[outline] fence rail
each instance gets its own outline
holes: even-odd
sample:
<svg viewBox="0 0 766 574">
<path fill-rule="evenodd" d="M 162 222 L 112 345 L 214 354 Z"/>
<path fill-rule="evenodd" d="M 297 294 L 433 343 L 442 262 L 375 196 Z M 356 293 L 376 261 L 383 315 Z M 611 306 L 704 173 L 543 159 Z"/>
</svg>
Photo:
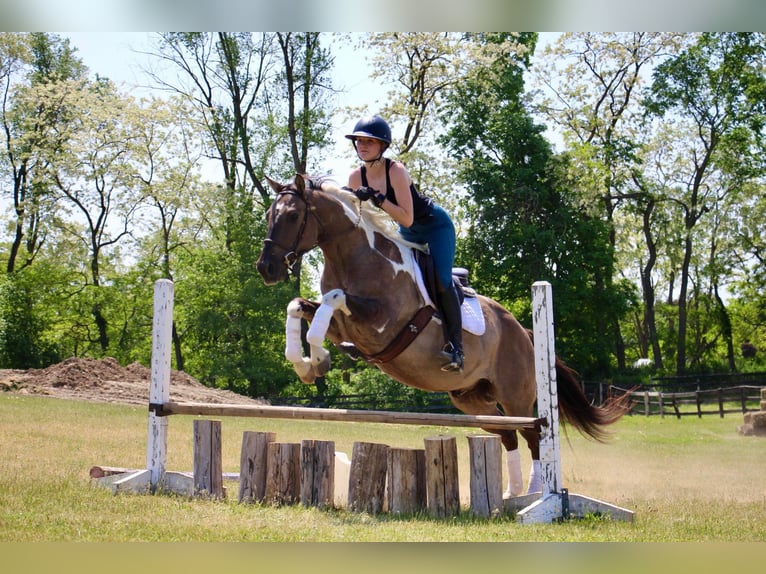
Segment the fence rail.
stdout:
<svg viewBox="0 0 766 574">
<path fill-rule="evenodd" d="M 760 410 L 760 389 L 766 387 L 766 373 L 727 375 L 698 375 L 682 377 L 651 378 L 650 383 L 626 388 L 614 385 L 608 382 L 584 381 L 582 385 L 586 395 L 593 404 L 601 405 L 612 395 L 632 394 L 632 414 L 674 416 L 679 419 L 684 416 L 718 415 L 722 417 L 726 414 L 743 413 Z M 353 409 L 388 410 L 406 412 L 460 413 L 451 403 L 447 393 L 429 393 L 414 400 L 404 397 L 383 397 L 373 394 L 352 394 L 321 397 L 275 397 L 270 399 L 271 405 Z"/>
<path fill-rule="evenodd" d="M 746 385 L 729 387 L 720 387 L 716 389 L 700 389 L 692 391 L 674 392 L 622 389 L 618 387 L 611 387 L 611 391 L 615 394 L 620 395 L 627 393 L 631 395 L 632 407 L 631 414 L 642 414 L 646 416 L 657 415 L 661 416 L 672 415 L 679 419 L 683 416 L 696 416 L 700 419 L 703 415 L 717 414 L 722 418 L 727 414 L 737 413 L 743 414 L 749 411 L 758 411 L 760 407 L 760 391 L 762 387 Z"/>
</svg>

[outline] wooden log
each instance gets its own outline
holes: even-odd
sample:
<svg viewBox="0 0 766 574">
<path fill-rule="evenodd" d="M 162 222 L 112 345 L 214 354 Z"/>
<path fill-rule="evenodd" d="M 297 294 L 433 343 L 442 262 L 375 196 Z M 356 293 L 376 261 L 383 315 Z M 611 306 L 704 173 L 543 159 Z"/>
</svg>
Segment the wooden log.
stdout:
<svg viewBox="0 0 766 574">
<path fill-rule="evenodd" d="M 245 503 L 261 502 L 265 499 L 268 450 L 268 445 L 276 440 L 276 433 L 270 432 L 261 432 L 245 431 L 243 434 L 241 450 L 239 480 L 239 491 L 238 502 Z"/>
<path fill-rule="evenodd" d="M 469 446 L 470 466 L 470 504 L 471 512 L 477 516 L 486 518 L 499 515 L 502 511 L 504 506 L 502 488 L 502 455 L 501 440 L 498 435 L 475 435 L 467 437 Z"/>
<path fill-rule="evenodd" d="M 303 505 L 324 508 L 332 507 L 334 502 L 335 474 L 335 441 L 303 440 L 301 444 L 300 467 L 301 471 L 300 492 L 300 498 Z"/>
<path fill-rule="evenodd" d="M 518 430 L 527 429 L 539 431 L 546 422 L 543 418 L 427 413 L 411 413 L 350 409 L 336 409 L 258 405 L 165 402 L 155 406 L 155 412 L 160 416 L 178 415 L 223 416 L 266 418 L 300 420 L 312 420 L 350 422 L 370 422 L 374 423 L 470 427 L 488 430 Z"/>
<path fill-rule="evenodd" d="M 424 439 L 426 463 L 427 503 L 428 510 L 435 517 L 441 518 L 458 515 L 460 508 L 456 437 L 440 436 Z"/>
<path fill-rule="evenodd" d="M 425 449 L 390 448 L 388 455 L 387 473 L 388 481 L 387 495 L 388 511 L 392 514 L 414 514 L 426 508 Z"/>
<path fill-rule="evenodd" d="M 214 498 L 223 498 L 224 494 L 223 483 L 221 443 L 221 421 L 200 419 L 193 422 L 194 444 L 193 466 L 194 492 L 196 496 L 206 496 Z"/>
<path fill-rule="evenodd" d="M 383 512 L 388 454 L 389 446 L 381 444 L 360 442 L 355 442 L 353 446 L 348 491 L 348 507 L 351 511 L 375 514 Z"/>
<path fill-rule="evenodd" d="M 291 504 L 298 502 L 300 495 L 300 455 L 301 445 L 297 443 L 281 443 L 273 442 L 268 444 L 266 485 L 265 494 L 265 501 L 274 505 Z"/>
</svg>

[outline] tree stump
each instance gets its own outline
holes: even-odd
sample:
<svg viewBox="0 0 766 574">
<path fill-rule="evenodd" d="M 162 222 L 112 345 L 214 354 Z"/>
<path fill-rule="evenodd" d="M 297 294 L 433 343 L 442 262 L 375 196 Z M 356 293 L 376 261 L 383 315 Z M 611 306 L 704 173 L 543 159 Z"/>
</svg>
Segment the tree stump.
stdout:
<svg viewBox="0 0 766 574">
<path fill-rule="evenodd" d="M 246 503 L 261 502 L 265 499 L 268 445 L 276 440 L 276 433 L 270 432 L 260 432 L 246 431 L 243 433 L 240 462 L 239 503 Z"/>
<path fill-rule="evenodd" d="M 194 445 L 193 450 L 193 491 L 196 496 L 208 496 L 214 498 L 224 498 L 221 446 L 221 420 L 193 420 Z"/>
<path fill-rule="evenodd" d="M 300 459 L 301 477 L 300 497 L 303 505 L 323 508 L 332 507 L 334 502 L 335 446 L 334 441 L 304 440 L 301 443 L 301 455 Z"/>
<path fill-rule="evenodd" d="M 274 505 L 293 504 L 299 500 L 300 490 L 300 457 L 301 445 L 297 443 L 281 443 L 273 442 L 268 444 L 265 501 Z"/>
<path fill-rule="evenodd" d="M 388 452 L 389 446 L 381 444 L 356 442 L 353 447 L 349 480 L 348 495 L 348 508 L 353 511 L 374 514 L 382 512 L 385 493 L 385 489 Z"/>
<path fill-rule="evenodd" d="M 472 514 L 485 518 L 498 515 L 502 512 L 504 505 L 502 493 L 502 455 L 501 440 L 498 435 L 474 435 L 467 437 L 469 446 L 470 464 L 470 506 Z"/>
<path fill-rule="evenodd" d="M 388 488 L 387 495 L 388 509 L 391 514 L 413 514 L 422 510 L 426 507 L 425 449 L 390 448 L 388 455 L 387 473 L 388 479 Z"/>
<path fill-rule="evenodd" d="M 439 518 L 453 516 L 459 514 L 460 506 L 456 437 L 439 436 L 424 439 L 425 447 L 427 494 L 427 504 L 429 512 L 434 516 Z"/>
</svg>

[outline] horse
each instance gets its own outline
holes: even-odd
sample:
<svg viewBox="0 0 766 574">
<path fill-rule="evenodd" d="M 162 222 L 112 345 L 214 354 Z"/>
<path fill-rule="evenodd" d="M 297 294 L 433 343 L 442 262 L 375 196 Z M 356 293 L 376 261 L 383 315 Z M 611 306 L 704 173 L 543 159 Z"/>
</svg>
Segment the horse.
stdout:
<svg viewBox="0 0 766 574">
<path fill-rule="evenodd" d="M 465 364 L 462 372 L 443 372 L 440 352 L 446 342 L 443 327 L 419 276 L 415 254 L 427 247 L 408 243 L 401 237 L 386 214 L 326 179 L 316 181 L 298 174 L 291 183 L 282 183 L 266 178 L 276 196 L 267 212 L 267 234 L 256 266 L 267 286 L 287 279 L 296 262 L 307 252 L 319 247 L 325 259 L 320 284 L 322 302 L 296 297 L 287 306 L 285 355 L 302 381 L 309 384 L 330 370 L 330 353 L 322 346 L 325 339 L 354 356 L 361 356 L 399 383 L 427 391 L 446 392 L 454 406 L 464 414 L 533 417 L 536 398 L 536 382 L 532 334 L 506 308 L 490 298 L 475 294 L 484 328 L 480 335 L 464 331 Z M 624 400 L 611 398 L 602 406 L 591 405 L 578 383 L 576 372 L 557 357 L 556 368 L 559 407 L 562 421 L 594 440 L 606 441 L 609 427 L 627 411 Z M 510 497 L 524 494 L 517 431 L 485 429 L 500 436 L 506 453 L 508 484 L 503 496 Z M 527 493 L 541 491 L 539 430 L 519 430 L 531 453 L 532 462 Z M 311 323 L 306 338 L 310 346 L 310 357 L 303 357 L 301 319 Z"/>
</svg>

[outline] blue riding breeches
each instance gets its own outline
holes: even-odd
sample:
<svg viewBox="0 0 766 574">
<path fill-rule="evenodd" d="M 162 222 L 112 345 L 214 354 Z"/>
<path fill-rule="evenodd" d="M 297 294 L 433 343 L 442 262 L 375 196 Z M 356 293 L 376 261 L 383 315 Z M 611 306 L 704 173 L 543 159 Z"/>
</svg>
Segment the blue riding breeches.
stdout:
<svg viewBox="0 0 766 574">
<path fill-rule="evenodd" d="M 404 239 L 414 243 L 427 244 L 434 263 L 435 269 L 443 287 L 448 288 L 452 282 L 452 270 L 454 263 L 456 244 L 456 237 L 454 225 L 448 213 L 440 206 L 432 203 L 430 215 L 415 223 L 411 227 L 407 228 L 400 226 L 399 231 Z"/>
</svg>

